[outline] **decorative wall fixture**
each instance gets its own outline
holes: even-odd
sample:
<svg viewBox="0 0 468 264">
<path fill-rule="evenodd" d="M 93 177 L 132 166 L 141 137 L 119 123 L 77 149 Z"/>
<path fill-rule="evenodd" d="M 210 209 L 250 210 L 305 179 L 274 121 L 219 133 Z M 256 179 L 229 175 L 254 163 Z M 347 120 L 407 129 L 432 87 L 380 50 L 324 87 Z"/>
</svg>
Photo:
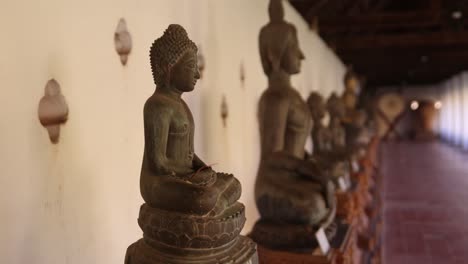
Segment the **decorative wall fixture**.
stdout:
<svg viewBox="0 0 468 264">
<path fill-rule="evenodd" d="M 405 113 L 406 103 L 404 98 L 400 95 L 396 93 L 386 93 L 388 94 L 381 95 L 377 102 L 376 112 L 377 116 L 379 133 L 380 136 L 386 139 L 390 137 L 391 138 L 400 138 L 401 136 L 397 130 L 397 126 L 403 117 Z"/>
<path fill-rule="evenodd" d="M 221 109 L 221 117 L 223 121 L 223 126 L 226 127 L 227 123 L 228 111 L 228 107 L 225 95 L 224 94 L 222 98 Z"/>
<path fill-rule="evenodd" d="M 199 49 L 198 47 L 197 61 L 198 59 L 198 69 L 200 73 L 200 77 L 201 79 L 203 78 L 203 74 L 205 67 L 205 58 L 203 52 L 201 48 L 201 45 L 198 45 Z"/>
<path fill-rule="evenodd" d="M 41 99 L 39 104 L 38 113 L 39 119 L 41 123 L 48 131 L 51 142 L 55 144 L 59 142 L 60 129 L 60 125 L 65 123 L 68 118 L 68 107 L 64 96 L 62 95 L 60 85 L 55 79 L 52 79 L 47 82 L 45 89 L 45 94 Z"/>
<path fill-rule="evenodd" d="M 118 54 L 119 54 L 122 65 L 126 65 L 128 60 L 128 55 L 130 54 L 132 47 L 132 39 L 130 34 L 128 31 L 126 22 L 124 18 L 121 18 L 117 26 L 116 32 L 114 33 L 114 37 L 115 47 Z"/>
<path fill-rule="evenodd" d="M 241 61 L 240 68 L 240 79 L 242 88 L 245 88 L 245 77 L 246 79 L 245 73 L 245 69 L 243 61 Z"/>
</svg>

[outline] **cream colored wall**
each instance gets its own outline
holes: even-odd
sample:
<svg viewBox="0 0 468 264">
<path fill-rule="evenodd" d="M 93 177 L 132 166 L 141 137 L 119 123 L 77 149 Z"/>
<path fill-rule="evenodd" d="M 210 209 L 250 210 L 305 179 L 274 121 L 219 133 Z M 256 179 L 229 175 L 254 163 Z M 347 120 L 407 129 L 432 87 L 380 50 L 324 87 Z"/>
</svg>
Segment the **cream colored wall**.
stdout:
<svg viewBox="0 0 468 264">
<path fill-rule="evenodd" d="M 208 163 L 216 163 L 215 170 L 234 173 L 243 183 L 242 201 L 247 205 L 248 222 L 244 231 L 248 233 L 258 216 L 253 198 L 253 188 L 259 156 L 259 148 L 256 115 L 256 103 L 266 84 L 258 55 L 257 40 L 259 28 L 267 22 L 267 0 L 83 0 L 79 1 L 47 0 L 38 1 L 5 0 L 0 11 L 0 29 L 2 33 L 0 71 L 1 132 L 0 147 L 0 218 L 0 262 L 12 264 L 34 263 L 45 264 L 122 263 L 126 247 L 142 236 L 136 222 L 141 202 L 138 183 L 143 148 L 142 105 L 154 89 L 148 59 L 148 49 L 154 39 L 160 36 L 170 22 L 184 25 L 192 39 L 201 46 L 207 61 L 204 79 L 200 81 L 195 92 L 183 96 L 189 103 L 196 119 L 196 145 L 199 155 Z M 308 30 L 307 25 L 290 6 L 286 4 L 286 19 L 297 25 L 301 44 L 307 58 L 302 73 L 292 81 L 305 97 L 312 90 L 318 90 L 327 95 L 333 90 L 341 90 L 344 66 L 316 35 Z M 49 78 L 55 78 L 61 85 L 70 109 L 69 121 L 62 129 L 60 144 L 50 144 L 46 131 L 37 120 L 37 106 Z M 113 47 L 113 34 L 120 16 L 125 18 L 133 38 L 134 47 L 127 66 L 122 67 Z M 227 127 L 223 127 L 220 115 L 221 98 L 224 93 L 228 99 L 229 115 Z M 240 88 L 239 71 L 241 60 L 245 64 L 246 78 L 245 89 Z"/>
</svg>

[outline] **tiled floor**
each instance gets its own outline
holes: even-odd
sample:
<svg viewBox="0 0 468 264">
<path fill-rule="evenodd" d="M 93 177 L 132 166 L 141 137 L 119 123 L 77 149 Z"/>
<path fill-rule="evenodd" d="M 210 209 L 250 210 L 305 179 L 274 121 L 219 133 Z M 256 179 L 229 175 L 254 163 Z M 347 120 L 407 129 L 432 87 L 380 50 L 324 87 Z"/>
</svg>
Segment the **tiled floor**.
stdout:
<svg viewBox="0 0 468 264">
<path fill-rule="evenodd" d="M 382 171 L 384 179 L 384 217 L 385 221 L 383 251 L 385 264 L 437 264 L 468 263 L 468 155 L 441 143 L 388 143 L 382 146 Z"/>
</svg>

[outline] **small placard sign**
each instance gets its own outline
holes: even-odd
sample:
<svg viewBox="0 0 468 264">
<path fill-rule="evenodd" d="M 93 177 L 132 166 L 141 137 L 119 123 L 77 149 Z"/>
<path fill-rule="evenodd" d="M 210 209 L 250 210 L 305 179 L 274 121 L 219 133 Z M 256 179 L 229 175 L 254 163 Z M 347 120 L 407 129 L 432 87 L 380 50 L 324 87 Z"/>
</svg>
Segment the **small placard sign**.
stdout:
<svg viewBox="0 0 468 264">
<path fill-rule="evenodd" d="M 357 161 L 355 160 L 353 160 L 352 163 L 352 168 L 353 172 L 359 172 L 359 165 Z"/>
<path fill-rule="evenodd" d="M 339 189 L 342 191 L 347 191 L 348 189 L 348 185 L 346 180 L 345 177 L 339 177 L 338 180 Z"/>
<path fill-rule="evenodd" d="M 328 253 L 330 249 L 330 245 L 328 240 L 325 234 L 325 232 L 323 228 L 321 228 L 316 232 L 315 236 L 317 240 L 321 250 L 323 254 L 327 254 Z"/>
<path fill-rule="evenodd" d="M 352 185 L 350 173 L 348 171 L 345 175 L 345 181 L 348 187 L 348 189 L 351 188 Z"/>
</svg>

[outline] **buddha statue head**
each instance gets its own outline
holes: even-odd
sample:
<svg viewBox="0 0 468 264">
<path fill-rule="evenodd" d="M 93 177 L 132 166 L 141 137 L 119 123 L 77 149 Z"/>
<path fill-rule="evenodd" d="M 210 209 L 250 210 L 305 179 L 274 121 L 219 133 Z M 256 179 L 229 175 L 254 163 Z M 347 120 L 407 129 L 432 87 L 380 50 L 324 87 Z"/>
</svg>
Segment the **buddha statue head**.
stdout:
<svg viewBox="0 0 468 264">
<path fill-rule="evenodd" d="M 197 65 L 197 54 L 198 50 L 196 45 L 188 37 L 187 33 L 183 27 L 179 25 L 173 24 L 169 26 L 161 37 L 155 40 L 150 49 L 150 59 L 153 76 L 154 81 L 158 88 L 168 89 L 178 93 L 188 92 L 193 90 L 197 81 L 201 77 Z"/>
<path fill-rule="evenodd" d="M 351 66 L 346 72 L 344 77 L 343 79 L 345 87 L 345 92 L 349 92 L 356 95 L 359 94 L 360 90 L 360 81 L 359 77 L 354 70 L 353 70 Z"/>
<path fill-rule="evenodd" d="M 361 86 L 360 88 L 361 84 L 359 78 L 352 68 L 349 68 L 346 73 L 344 77 L 344 82 L 345 90 L 342 96 L 342 98 L 347 109 L 355 109 L 356 107 L 357 102 L 357 98 L 360 92 Z"/>
<path fill-rule="evenodd" d="M 326 114 L 327 109 L 325 104 L 324 99 L 319 93 L 314 91 L 309 96 L 307 103 L 311 112 L 314 122 L 319 122 L 323 119 Z"/>
<path fill-rule="evenodd" d="M 284 12 L 281 0 L 270 0 L 269 9 L 270 22 L 261 29 L 259 40 L 259 46 L 262 65 L 265 73 L 269 77 L 273 74 L 283 71 L 289 75 L 300 73 L 301 61 L 305 58 L 299 46 L 297 31 L 294 25 L 289 23 L 284 20 Z"/>
<path fill-rule="evenodd" d="M 327 108 L 330 114 L 331 118 L 336 120 L 340 120 L 345 117 L 346 112 L 345 105 L 343 101 L 340 97 L 338 97 L 336 93 L 332 93 L 327 101 Z"/>
</svg>

